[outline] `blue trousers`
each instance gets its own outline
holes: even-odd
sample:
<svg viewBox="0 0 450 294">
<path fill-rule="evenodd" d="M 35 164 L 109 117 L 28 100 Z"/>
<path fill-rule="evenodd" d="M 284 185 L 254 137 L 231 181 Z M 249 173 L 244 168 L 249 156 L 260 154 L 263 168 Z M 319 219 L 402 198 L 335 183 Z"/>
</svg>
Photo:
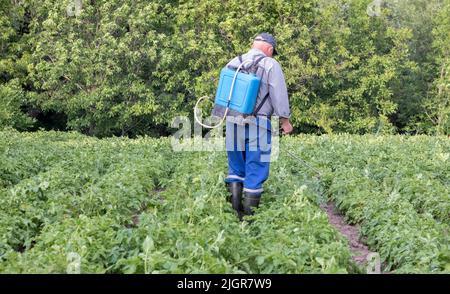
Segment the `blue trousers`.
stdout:
<svg viewBox="0 0 450 294">
<path fill-rule="evenodd" d="M 262 185 L 267 179 L 269 175 L 271 146 L 271 127 L 270 120 L 264 117 L 257 117 L 251 123 L 241 124 L 237 124 L 227 120 L 226 129 L 226 144 L 228 159 L 228 175 L 224 182 L 230 183 L 233 182 L 243 182 L 244 191 L 248 194 L 252 194 L 259 197 L 263 191 Z"/>
</svg>

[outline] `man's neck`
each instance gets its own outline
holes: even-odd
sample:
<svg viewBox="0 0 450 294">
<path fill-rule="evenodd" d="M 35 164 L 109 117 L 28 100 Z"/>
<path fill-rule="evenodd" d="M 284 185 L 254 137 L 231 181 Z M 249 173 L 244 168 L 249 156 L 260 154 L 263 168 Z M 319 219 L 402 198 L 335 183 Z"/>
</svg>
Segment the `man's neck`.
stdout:
<svg viewBox="0 0 450 294">
<path fill-rule="evenodd" d="M 251 48 L 252 51 L 253 49 L 256 53 L 261 54 L 265 55 L 263 56 L 267 56 L 261 49 L 255 48 Z"/>
</svg>

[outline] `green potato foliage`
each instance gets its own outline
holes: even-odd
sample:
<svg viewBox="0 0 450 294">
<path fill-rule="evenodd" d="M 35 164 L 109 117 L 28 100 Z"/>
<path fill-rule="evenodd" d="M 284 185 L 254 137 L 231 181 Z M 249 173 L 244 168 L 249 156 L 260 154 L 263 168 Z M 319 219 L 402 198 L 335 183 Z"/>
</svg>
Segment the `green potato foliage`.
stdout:
<svg viewBox="0 0 450 294">
<path fill-rule="evenodd" d="M 450 144 L 447 137 L 407 136 L 363 136 L 359 137 L 344 135 L 343 136 L 299 137 L 300 141 L 307 147 L 301 147 L 302 153 L 318 166 L 323 166 L 325 191 L 330 199 L 334 200 L 338 208 L 346 217 L 348 222 L 360 225 L 362 236 L 372 250 L 379 253 L 387 271 L 402 273 L 448 272 L 450 268 L 448 256 L 449 251 L 450 201 L 450 165 L 448 165 Z M 294 150 L 297 138 L 289 141 Z"/>
<path fill-rule="evenodd" d="M 320 204 L 332 200 L 348 222 L 359 225 L 361 237 L 371 250 L 380 254 L 384 270 L 399 273 L 426 273 L 449 272 L 450 180 L 450 144 L 447 137 L 347 135 L 301 136 L 282 138 L 279 159 L 273 162 L 261 204 L 255 215 L 239 222 L 226 198 L 227 191 L 223 182 L 227 169 L 225 152 L 173 152 L 168 138 L 153 139 L 146 137 L 134 139 L 117 138 L 97 139 L 76 133 L 48 132 L 21 133 L 10 130 L 0 132 L 0 157 L 5 164 L 0 171 L 0 273 L 64 273 L 78 270 L 83 273 L 359 273 L 365 271 L 352 262 L 347 240 L 331 225 Z M 286 148 L 308 162 L 319 173 L 285 153 Z"/>
</svg>

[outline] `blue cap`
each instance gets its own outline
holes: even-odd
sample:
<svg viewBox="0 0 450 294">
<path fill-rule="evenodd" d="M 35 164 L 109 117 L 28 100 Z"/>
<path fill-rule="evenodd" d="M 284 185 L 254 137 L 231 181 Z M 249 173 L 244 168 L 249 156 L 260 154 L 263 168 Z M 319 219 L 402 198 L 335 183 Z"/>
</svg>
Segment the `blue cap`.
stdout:
<svg viewBox="0 0 450 294">
<path fill-rule="evenodd" d="M 265 32 L 256 36 L 254 40 L 257 41 L 263 41 L 268 43 L 273 46 L 274 51 L 273 49 L 273 55 L 275 55 L 277 54 L 276 47 L 276 41 L 272 34 L 266 33 Z"/>
</svg>

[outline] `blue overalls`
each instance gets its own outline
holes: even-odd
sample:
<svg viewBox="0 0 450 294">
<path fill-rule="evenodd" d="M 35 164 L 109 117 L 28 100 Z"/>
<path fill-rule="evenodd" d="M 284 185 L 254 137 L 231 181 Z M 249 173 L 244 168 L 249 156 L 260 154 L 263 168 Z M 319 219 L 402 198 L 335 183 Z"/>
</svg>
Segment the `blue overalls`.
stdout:
<svg viewBox="0 0 450 294">
<path fill-rule="evenodd" d="M 242 125 L 229 120 L 227 120 L 226 129 L 226 145 L 228 157 L 228 162 L 229 172 L 225 181 L 228 183 L 235 182 L 242 182 L 244 187 L 243 191 L 254 196 L 260 196 L 263 191 L 262 185 L 267 179 L 269 175 L 271 144 L 271 124 L 269 119 L 263 116 L 259 116 Z"/>
</svg>

